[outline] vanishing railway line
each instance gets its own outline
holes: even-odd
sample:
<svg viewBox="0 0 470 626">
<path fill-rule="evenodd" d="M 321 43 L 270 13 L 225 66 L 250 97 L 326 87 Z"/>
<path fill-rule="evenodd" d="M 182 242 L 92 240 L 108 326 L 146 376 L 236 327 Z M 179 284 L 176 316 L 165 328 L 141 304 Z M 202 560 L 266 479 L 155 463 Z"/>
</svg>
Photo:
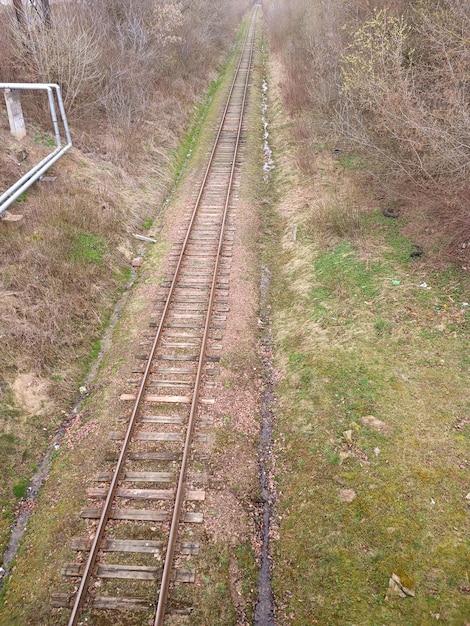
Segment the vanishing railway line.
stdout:
<svg viewBox="0 0 470 626">
<path fill-rule="evenodd" d="M 209 409 L 213 400 L 210 396 L 227 312 L 231 249 L 230 214 L 234 204 L 239 153 L 256 30 L 255 7 L 208 163 L 190 215 L 182 244 L 175 245 L 155 313 L 154 334 L 149 340 L 149 353 L 132 390 L 120 397 L 126 408 L 127 429 L 111 435 L 114 440 L 122 440 L 120 451 L 109 470 L 96 476 L 98 486 L 87 491 L 92 503 L 81 515 L 89 520 L 91 537 L 74 539 L 73 546 L 79 555 L 76 561 L 65 566 L 64 573 L 77 581 L 78 590 L 72 595 L 56 595 L 54 605 L 72 607 L 68 626 L 78 625 L 81 615 L 102 611 L 152 611 L 155 626 L 163 626 L 169 607 L 182 614 L 192 609 L 171 601 L 172 584 L 194 581 L 195 573 L 190 564 L 191 556 L 199 552 L 199 544 L 186 538 L 194 536 L 189 527 L 203 522 L 203 514 L 198 508 L 206 496 L 192 461 L 204 455 L 204 431 L 211 423 Z"/>
</svg>

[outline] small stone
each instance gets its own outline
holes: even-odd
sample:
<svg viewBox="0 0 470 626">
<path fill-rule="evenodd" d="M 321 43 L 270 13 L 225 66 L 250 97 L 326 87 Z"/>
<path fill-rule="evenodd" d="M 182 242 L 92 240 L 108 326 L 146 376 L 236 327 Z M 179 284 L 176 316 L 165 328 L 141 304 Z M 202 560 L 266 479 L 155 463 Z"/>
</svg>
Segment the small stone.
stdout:
<svg viewBox="0 0 470 626">
<path fill-rule="evenodd" d="M 380 452 L 381 452 L 380 449 L 381 448 L 376 447 L 374 450 L 374 454 L 377 456 L 379 456 Z"/>
<path fill-rule="evenodd" d="M 402 598 L 411 597 L 415 597 L 415 590 L 411 586 L 411 580 L 409 580 L 408 576 L 400 576 L 394 573 L 393 573 L 391 578 L 389 580 L 389 587 L 387 595 L 397 595 Z"/>
<path fill-rule="evenodd" d="M 470 501 L 470 494 L 469 492 L 466 496 L 466 500 Z"/>
<path fill-rule="evenodd" d="M 351 503 L 357 496 L 357 494 L 354 489 L 341 489 L 340 492 L 340 500 L 345 503 Z"/>
<path fill-rule="evenodd" d="M 132 267 L 136 268 L 140 267 L 143 263 L 143 258 L 141 257 L 135 257 L 132 261 L 131 263 Z"/>
<path fill-rule="evenodd" d="M 386 596 L 388 597 L 391 596 L 398 596 L 402 598 L 406 598 L 407 597 L 403 590 L 402 590 L 400 586 L 393 578 L 389 578 L 389 585 Z"/>
<path fill-rule="evenodd" d="M 372 415 L 368 415 L 361 418 L 363 425 L 373 429 L 383 434 L 388 434 L 391 432 L 391 428 L 384 422 Z"/>
<path fill-rule="evenodd" d="M 348 430 L 343 432 L 343 435 L 347 442 L 350 443 L 352 442 L 352 430 Z"/>
<path fill-rule="evenodd" d="M 13 214 L 6 210 L 1 214 L 0 215 L 0 222 L 8 225 L 12 225 L 19 224 L 23 218 L 23 215 L 17 214 Z"/>
<path fill-rule="evenodd" d="M 350 453 L 342 451 L 342 452 L 339 453 L 339 461 L 340 465 L 351 456 Z"/>
</svg>

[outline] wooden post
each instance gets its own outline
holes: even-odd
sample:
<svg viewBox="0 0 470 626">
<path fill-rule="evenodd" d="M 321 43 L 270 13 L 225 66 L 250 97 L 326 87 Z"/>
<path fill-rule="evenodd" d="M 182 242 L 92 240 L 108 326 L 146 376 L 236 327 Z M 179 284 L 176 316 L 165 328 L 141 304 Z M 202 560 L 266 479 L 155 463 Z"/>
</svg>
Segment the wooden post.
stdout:
<svg viewBox="0 0 470 626">
<path fill-rule="evenodd" d="M 12 135 L 19 140 L 26 136 L 26 130 L 20 99 L 19 90 L 5 89 L 4 92 L 11 132 Z"/>
</svg>

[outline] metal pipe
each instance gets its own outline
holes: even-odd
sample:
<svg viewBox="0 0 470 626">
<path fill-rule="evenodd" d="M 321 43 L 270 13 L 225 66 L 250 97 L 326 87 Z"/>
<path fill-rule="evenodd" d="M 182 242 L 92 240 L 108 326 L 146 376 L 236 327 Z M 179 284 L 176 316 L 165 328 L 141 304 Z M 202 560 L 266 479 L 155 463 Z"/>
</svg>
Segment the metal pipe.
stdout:
<svg viewBox="0 0 470 626">
<path fill-rule="evenodd" d="M 41 169 L 37 171 L 34 176 L 26 181 L 23 186 L 16 190 L 16 192 L 7 200 L 0 205 L 0 214 L 4 211 L 23 193 L 47 171 L 51 165 L 53 165 L 71 146 L 66 144 L 60 151 L 56 153 L 54 157 L 49 159 Z"/>
<path fill-rule="evenodd" d="M 72 142 L 64 107 L 60 88 L 57 84 L 41 83 L 0 83 L 0 89 L 23 90 L 43 90 L 47 91 L 50 112 L 53 126 L 56 144 L 56 149 L 30 170 L 0 196 L 0 215 L 25 191 L 45 173 L 50 166 L 54 163 L 68 150 L 72 147 Z M 62 147 L 62 143 L 59 125 L 55 107 L 54 94 L 54 90 L 56 95 L 62 123 L 66 138 L 67 144 Z"/>
<path fill-rule="evenodd" d="M 17 181 L 6 191 L 0 196 L 0 206 L 3 207 L 3 202 L 10 198 L 16 190 L 23 187 L 25 183 L 29 181 L 32 176 L 55 156 L 62 148 L 57 148 L 25 174 Z"/>
</svg>

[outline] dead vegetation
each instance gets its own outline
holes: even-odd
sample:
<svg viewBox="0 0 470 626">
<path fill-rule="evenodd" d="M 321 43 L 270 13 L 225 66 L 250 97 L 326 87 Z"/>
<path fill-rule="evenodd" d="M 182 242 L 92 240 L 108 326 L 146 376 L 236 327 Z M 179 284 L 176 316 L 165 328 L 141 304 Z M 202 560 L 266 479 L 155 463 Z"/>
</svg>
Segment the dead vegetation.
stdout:
<svg viewBox="0 0 470 626">
<path fill-rule="evenodd" d="M 412 211 L 417 194 L 422 194 L 419 201 L 430 206 L 427 222 L 435 220 L 436 230 L 444 231 L 451 242 L 458 233 L 463 243 L 469 238 L 468 215 L 468 173 L 470 152 L 468 130 L 468 31 L 470 8 L 469 2 L 419 0 L 408 3 L 377 1 L 370 3 L 336 1 L 311 5 L 303 0 L 296 0 L 286 5 L 275 0 L 264 2 L 271 49 L 280 54 L 286 71 L 282 86 L 285 105 L 292 114 L 303 148 L 298 161 L 311 174 L 312 162 L 311 155 L 327 148 L 336 148 L 346 155 L 354 154 L 363 157 L 363 168 L 386 202 L 404 199 Z"/>
</svg>

